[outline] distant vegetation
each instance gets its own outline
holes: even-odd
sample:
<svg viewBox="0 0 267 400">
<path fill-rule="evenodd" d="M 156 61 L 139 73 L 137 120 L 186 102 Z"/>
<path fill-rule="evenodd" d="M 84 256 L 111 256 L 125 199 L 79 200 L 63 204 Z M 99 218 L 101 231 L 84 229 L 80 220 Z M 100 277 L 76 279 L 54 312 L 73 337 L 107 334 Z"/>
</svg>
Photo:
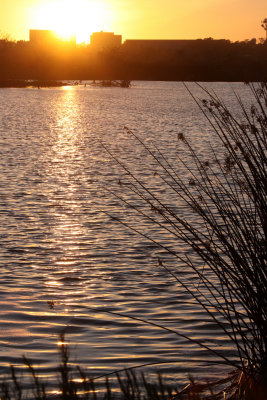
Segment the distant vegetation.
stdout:
<svg viewBox="0 0 267 400">
<path fill-rule="evenodd" d="M 19 88 L 32 87 L 39 87 L 37 88 L 44 87 L 57 87 L 66 85 L 66 83 L 56 80 L 34 80 L 14 79 L 0 79 L 0 88 L 13 87 Z"/>
<path fill-rule="evenodd" d="M 73 86 L 82 85 L 87 86 L 87 83 L 82 83 L 84 82 L 77 80 L 71 81 L 48 80 L 40 79 L 36 80 L 24 79 L 11 79 L 8 78 L 0 80 L 0 88 L 25 88 L 29 87 L 42 88 L 54 87 L 69 86 Z M 88 84 L 91 86 L 106 87 L 113 87 L 128 88 L 132 85 L 130 80 L 106 80 L 96 81 L 94 80 Z"/>
<path fill-rule="evenodd" d="M 215 40 L 211 38 L 200 40 L 194 40 L 179 48 L 164 46 L 157 47 L 153 46 L 147 48 L 130 46 L 124 44 L 117 48 L 97 50 L 87 45 L 67 44 L 53 47 L 35 46 L 28 42 L 20 41 L 16 42 L 4 37 L 0 42 L 0 80 L 11 79 L 56 80 L 76 79 L 81 80 L 169 80 L 192 81 L 267 81 L 267 42 L 262 39 L 260 43 L 256 43 L 256 39 L 240 42 L 231 42 L 227 40 Z"/>
</svg>

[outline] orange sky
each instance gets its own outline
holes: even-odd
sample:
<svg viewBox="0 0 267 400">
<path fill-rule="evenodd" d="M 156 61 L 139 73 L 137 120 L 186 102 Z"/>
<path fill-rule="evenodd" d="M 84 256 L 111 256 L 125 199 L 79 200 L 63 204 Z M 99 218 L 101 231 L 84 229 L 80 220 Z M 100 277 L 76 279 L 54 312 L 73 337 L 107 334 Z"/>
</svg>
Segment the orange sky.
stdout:
<svg viewBox="0 0 267 400">
<path fill-rule="evenodd" d="M 28 32 L 30 28 L 41 29 L 54 29 L 65 35 L 77 32 L 77 41 L 88 41 L 92 31 L 112 31 L 123 36 L 123 40 L 133 38 L 142 39 L 188 39 L 212 37 L 229 39 L 234 41 L 255 38 L 265 37 L 265 33 L 260 25 L 261 20 L 267 17 L 267 0 L 261 0 L 117 0 L 0 0 L 0 32 L 2 36 L 8 34 L 14 39 L 28 40 Z"/>
</svg>

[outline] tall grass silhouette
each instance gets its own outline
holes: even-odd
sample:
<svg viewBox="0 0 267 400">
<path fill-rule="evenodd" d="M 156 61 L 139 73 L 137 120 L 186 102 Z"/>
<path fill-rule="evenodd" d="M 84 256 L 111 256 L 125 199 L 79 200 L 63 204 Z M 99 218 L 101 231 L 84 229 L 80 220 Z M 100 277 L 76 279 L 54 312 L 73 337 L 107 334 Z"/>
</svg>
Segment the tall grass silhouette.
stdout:
<svg viewBox="0 0 267 400">
<path fill-rule="evenodd" d="M 219 350 L 216 344 L 210 345 L 179 332 L 179 326 L 175 333 L 208 350 L 218 362 L 222 361 L 232 367 L 237 373 L 231 395 L 241 399 L 250 397 L 257 399 L 266 398 L 264 392 L 264 380 L 267 380 L 267 277 L 266 260 L 267 204 L 266 200 L 267 184 L 267 84 L 248 83 L 253 96 L 253 103 L 249 108 L 244 104 L 239 96 L 235 94 L 241 113 L 237 117 L 216 95 L 202 87 L 205 99 L 196 98 L 186 85 L 188 91 L 207 119 L 214 133 L 213 138 L 217 144 L 209 143 L 209 158 L 205 158 L 194 149 L 194 144 L 183 132 L 176 134 L 179 145 L 175 164 L 153 143 L 148 144 L 125 126 L 125 131 L 147 155 L 155 166 L 151 173 L 164 189 L 164 197 L 123 162 L 104 144 L 106 150 L 124 172 L 124 178 L 119 181 L 120 191 L 111 191 L 136 217 L 136 221 L 129 221 L 123 216 L 114 218 L 127 227 L 155 244 L 161 251 L 158 261 L 159 267 L 164 268 L 193 301 L 203 309 L 220 330 L 226 339 L 230 340 L 235 351 L 234 357 Z M 154 233 L 157 228 L 168 237 L 168 243 Z M 150 228 L 145 231 L 139 228 L 139 216 Z M 176 247 L 175 243 L 183 243 L 185 251 L 181 251 Z M 191 271 L 191 275 L 183 274 L 182 265 Z M 169 193 L 172 204 L 165 192 Z M 187 154 L 186 162 L 183 154 Z"/>
<path fill-rule="evenodd" d="M 177 391 L 172 387 L 166 384 L 160 375 L 151 382 L 143 373 L 137 374 L 134 370 L 128 369 L 119 373 L 115 371 L 112 378 L 110 373 L 103 377 L 102 382 L 99 383 L 97 378 L 88 377 L 79 365 L 75 369 L 70 359 L 69 349 L 65 342 L 65 337 L 63 333 L 60 334 L 60 363 L 55 372 L 57 376 L 57 387 L 52 391 L 50 385 L 38 376 L 38 372 L 29 359 L 23 356 L 23 361 L 27 372 L 27 376 L 18 374 L 14 366 L 10 366 L 10 375 L 0 381 L 0 400 L 50 400 L 54 399 L 63 400 L 160 400 L 170 400 L 178 395 Z"/>
</svg>

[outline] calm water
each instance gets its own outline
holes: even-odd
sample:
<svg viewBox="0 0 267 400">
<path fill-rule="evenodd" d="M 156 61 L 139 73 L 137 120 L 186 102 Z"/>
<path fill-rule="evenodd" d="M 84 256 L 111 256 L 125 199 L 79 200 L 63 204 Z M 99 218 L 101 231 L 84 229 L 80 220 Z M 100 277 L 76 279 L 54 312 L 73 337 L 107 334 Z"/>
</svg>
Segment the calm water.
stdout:
<svg viewBox="0 0 267 400">
<path fill-rule="evenodd" d="M 181 83 L 159 82 L 134 82 L 132 89 L 86 87 L 39 89 L 0 89 L 0 273 L 0 373 L 5 373 L 10 364 L 21 367 L 21 354 L 27 355 L 39 369 L 41 376 L 53 381 L 58 358 L 58 334 L 63 331 L 70 346 L 73 363 L 81 364 L 88 374 L 99 375 L 124 367 L 148 363 L 170 362 L 156 367 L 172 380 L 184 382 L 189 372 L 202 376 L 211 376 L 210 364 L 198 361 L 208 359 L 208 354 L 185 340 L 159 329 L 135 321 L 88 308 L 100 308 L 154 321 L 215 345 L 227 354 L 231 355 L 231 348 L 202 311 L 189 303 L 187 297 L 168 274 L 156 265 L 157 249 L 148 241 L 134 234 L 101 211 L 107 211 L 112 215 L 124 214 L 124 206 L 106 190 L 116 188 L 124 173 L 105 151 L 100 142 L 105 143 L 121 161 L 129 163 L 131 169 L 170 200 L 169 196 L 153 179 L 153 167 L 144 151 L 135 146 L 123 128 L 127 126 L 149 143 L 154 142 L 174 164 L 178 132 L 183 132 L 192 138 L 197 149 L 203 154 L 207 153 L 207 143 L 212 137 L 212 132 L 195 104 Z M 244 96 L 248 89 L 242 84 L 207 84 L 216 91 L 232 106 L 234 97 L 232 87 Z M 222 375 L 222 366 L 212 368 L 212 375 Z M 138 228 L 151 232 L 151 227 L 145 223 Z M 194 93 L 198 95 L 200 90 L 194 87 Z M 129 217 L 133 226 L 136 221 Z"/>
</svg>

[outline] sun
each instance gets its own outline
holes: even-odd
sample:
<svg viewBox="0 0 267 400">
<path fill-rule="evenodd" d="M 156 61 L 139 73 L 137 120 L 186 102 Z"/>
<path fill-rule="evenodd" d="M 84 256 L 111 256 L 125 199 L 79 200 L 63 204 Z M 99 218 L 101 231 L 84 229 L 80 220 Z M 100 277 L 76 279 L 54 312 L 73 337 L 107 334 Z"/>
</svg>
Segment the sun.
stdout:
<svg viewBox="0 0 267 400">
<path fill-rule="evenodd" d="M 41 2 L 32 9 L 30 18 L 31 28 L 40 29 L 49 29 L 54 31 L 58 36 L 64 40 L 68 40 L 75 35 L 77 43 L 85 42 L 89 42 L 91 33 L 102 30 L 105 31 L 109 31 L 113 30 L 114 12 L 110 4 L 100 0 L 52 0 Z"/>
</svg>

